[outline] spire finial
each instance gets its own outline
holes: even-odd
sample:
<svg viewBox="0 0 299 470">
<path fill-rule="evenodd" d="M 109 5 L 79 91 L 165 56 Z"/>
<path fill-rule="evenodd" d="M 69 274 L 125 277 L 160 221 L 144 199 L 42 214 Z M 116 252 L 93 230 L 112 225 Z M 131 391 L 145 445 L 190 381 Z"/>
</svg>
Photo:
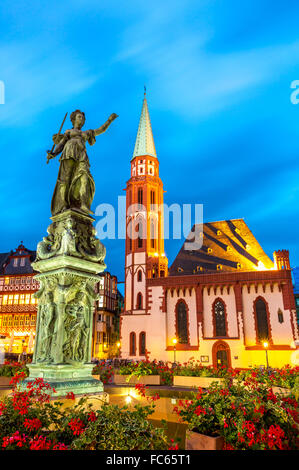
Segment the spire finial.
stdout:
<svg viewBox="0 0 299 470">
<path fill-rule="evenodd" d="M 154 143 L 151 125 L 146 96 L 146 87 L 144 84 L 144 96 L 139 124 L 135 146 L 133 154 L 133 159 L 137 156 L 143 156 L 147 155 L 150 156 L 157 157 Z"/>
</svg>

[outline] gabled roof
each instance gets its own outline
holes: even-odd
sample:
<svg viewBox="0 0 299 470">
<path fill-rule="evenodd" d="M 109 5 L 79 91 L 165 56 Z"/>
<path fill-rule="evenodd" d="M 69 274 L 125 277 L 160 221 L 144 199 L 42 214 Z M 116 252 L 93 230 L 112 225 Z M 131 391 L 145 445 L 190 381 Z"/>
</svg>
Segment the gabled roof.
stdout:
<svg viewBox="0 0 299 470">
<path fill-rule="evenodd" d="M 187 238 L 169 270 L 169 275 L 181 275 L 200 274 L 218 272 L 252 271 L 274 269 L 274 264 L 263 250 L 242 218 L 232 220 L 220 221 L 203 224 L 203 236 L 200 238 L 201 248 L 187 249 L 185 242 L 190 243 L 195 240 L 195 229 L 200 229 L 200 226 L 194 226 Z"/>
<path fill-rule="evenodd" d="M 138 156 L 142 156 L 149 155 L 147 156 L 157 157 L 154 142 L 151 124 L 146 97 L 145 93 L 144 96 L 141 114 L 139 124 L 135 146 L 132 159 Z"/>
<path fill-rule="evenodd" d="M 36 258 L 36 252 L 28 249 L 21 243 L 17 249 L 8 253 L 4 253 L 0 254 L 0 274 L 8 275 L 29 274 L 35 272 L 32 267 L 31 262 Z M 23 258 L 25 262 L 21 264 L 18 259 L 16 266 L 14 262 L 15 258 Z"/>
</svg>

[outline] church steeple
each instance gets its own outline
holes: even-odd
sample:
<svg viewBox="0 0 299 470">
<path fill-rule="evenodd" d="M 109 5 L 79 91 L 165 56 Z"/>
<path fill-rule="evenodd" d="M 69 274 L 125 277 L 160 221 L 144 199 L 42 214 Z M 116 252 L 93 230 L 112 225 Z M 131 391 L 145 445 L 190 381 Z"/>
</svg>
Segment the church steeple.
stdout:
<svg viewBox="0 0 299 470">
<path fill-rule="evenodd" d="M 148 109 L 146 95 L 144 95 L 142 109 L 134 152 L 131 162 L 131 179 L 127 181 L 126 194 L 126 251 L 125 274 L 125 312 L 144 314 L 147 309 L 147 278 L 168 276 L 168 261 L 164 251 L 164 224 L 163 201 L 163 184 L 159 176 L 159 162 L 156 154 Z"/>
<path fill-rule="evenodd" d="M 153 136 L 150 118 L 147 102 L 146 96 L 146 92 L 144 92 L 144 96 L 141 114 L 139 124 L 135 146 L 132 159 L 138 156 L 143 156 L 147 155 L 153 157 L 157 157 Z"/>
</svg>

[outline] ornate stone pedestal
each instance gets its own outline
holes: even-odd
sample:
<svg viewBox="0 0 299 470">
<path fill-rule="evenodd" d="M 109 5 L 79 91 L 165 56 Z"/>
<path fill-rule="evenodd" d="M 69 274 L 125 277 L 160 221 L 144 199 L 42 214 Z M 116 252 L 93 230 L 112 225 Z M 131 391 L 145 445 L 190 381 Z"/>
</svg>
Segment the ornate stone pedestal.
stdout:
<svg viewBox="0 0 299 470">
<path fill-rule="evenodd" d="M 31 265 L 40 273 L 36 277 L 40 283 L 40 289 L 35 295 L 38 301 L 37 327 L 35 348 L 32 363 L 29 367 L 30 373 L 27 382 L 37 377 L 41 377 L 55 388 L 56 392 L 54 396 L 62 396 L 71 391 L 76 394 L 92 394 L 104 392 L 102 383 L 92 377 L 91 350 L 94 303 L 97 298 L 95 291 L 95 285 L 99 279 L 98 273 L 102 272 L 106 267 L 103 261 L 105 256 L 105 248 L 95 236 L 95 230 L 92 224 L 95 220 L 89 215 L 71 209 L 50 218 L 53 222 L 48 229 L 48 235 L 38 244 L 36 261 Z"/>
</svg>

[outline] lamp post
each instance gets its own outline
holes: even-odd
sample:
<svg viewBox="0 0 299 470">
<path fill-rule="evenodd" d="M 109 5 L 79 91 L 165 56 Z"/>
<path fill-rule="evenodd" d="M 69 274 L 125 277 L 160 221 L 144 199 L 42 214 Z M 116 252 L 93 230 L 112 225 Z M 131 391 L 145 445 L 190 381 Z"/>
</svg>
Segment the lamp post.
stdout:
<svg viewBox="0 0 299 470">
<path fill-rule="evenodd" d="M 266 355 L 266 359 L 267 369 L 269 368 L 268 355 L 267 349 L 268 347 L 268 343 L 266 340 L 263 344 L 263 345 L 265 349 Z"/>
<path fill-rule="evenodd" d="M 174 359 L 174 363 L 176 363 L 176 348 L 177 340 L 175 337 L 172 341 L 173 343 Z"/>
</svg>

